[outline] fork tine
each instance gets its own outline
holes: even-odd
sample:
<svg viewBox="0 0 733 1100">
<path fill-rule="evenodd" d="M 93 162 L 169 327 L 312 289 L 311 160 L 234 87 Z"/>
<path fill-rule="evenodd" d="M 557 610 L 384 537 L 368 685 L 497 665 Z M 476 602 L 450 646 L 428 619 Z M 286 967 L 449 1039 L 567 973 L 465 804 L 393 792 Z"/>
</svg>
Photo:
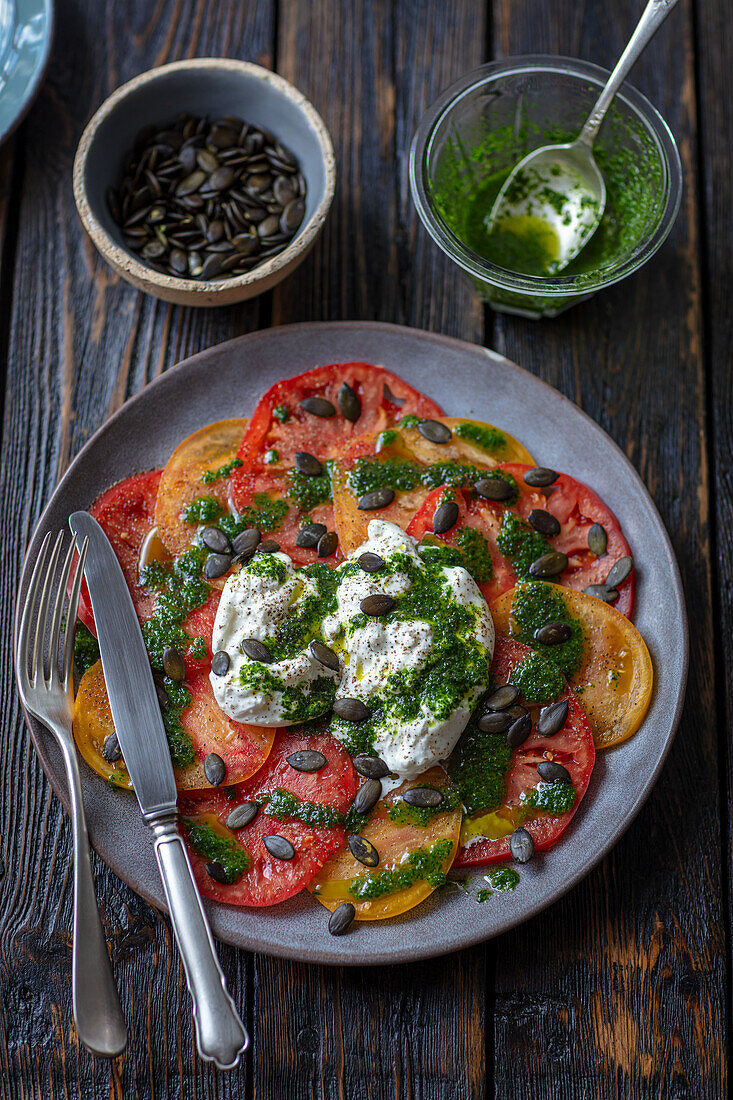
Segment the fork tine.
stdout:
<svg viewBox="0 0 733 1100">
<path fill-rule="evenodd" d="M 64 651 L 62 661 L 62 682 L 64 689 L 68 690 L 72 671 L 73 659 L 73 646 L 80 593 L 84 574 L 84 566 L 88 548 L 89 540 L 87 535 L 84 540 L 80 549 L 75 573 L 69 598 L 67 613 L 67 625 L 64 643 Z"/>
<path fill-rule="evenodd" d="M 76 548 L 76 536 L 74 535 L 63 564 L 61 574 L 57 586 L 57 590 L 52 617 L 49 641 L 49 658 L 48 673 L 46 677 L 46 686 L 50 688 L 54 681 L 54 677 L 58 678 L 59 672 L 59 646 L 61 621 L 69 577 Z"/>
<path fill-rule="evenodd" d="M 24 604 L 18 636 L 17 668 L 22 680 L 22 684 L 26 689 L 29 687 L 28 662 L 30 650 L 35 647 L 35 633 L 31 636 L 33 626 L 37 629 L 37 619 L 34 623 L 33 616 L 41 579 L 44 574 L 51 537 L 50 531 L 45 537 L 40 548 L 32 574 Z"/>
<path fill-rule="evenodd" d="M 52 584 L 57 565 L 64 532 L 60 531 L 55 541 L 44 579 L 38 610 L 31 666 L 31 685 L 35 687 L 39 673 L 44 678 L 44 649 Z"/>
</svg>

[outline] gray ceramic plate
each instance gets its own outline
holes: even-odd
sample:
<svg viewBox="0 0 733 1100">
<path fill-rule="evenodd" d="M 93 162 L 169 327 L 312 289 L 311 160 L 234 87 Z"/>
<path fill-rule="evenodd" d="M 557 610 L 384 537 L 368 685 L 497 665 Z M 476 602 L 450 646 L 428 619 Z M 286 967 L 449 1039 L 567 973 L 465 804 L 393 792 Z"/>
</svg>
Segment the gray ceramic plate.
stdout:
<svg viewBox="0 0 733 1100">
<path fill-rule="evenodd" d="M 129 474 L 162 465 L 175 447 L 187 434 L 216 419 L 249 414 L 260 394 L 273 382 L 317 365 L 336 361 L 363 360 L 387 366 L 440 402 L 448 414 L 469 415 L 495 423 L 519 438 L 539 462 L 572 474 L 593 486 L 618 516 L 637 560 L 638 624 L 654 660 L 656 683 L 652 705 L 640 733 L 618 749 L 600 755 L 587 795 L 563 841 L 522 870 L 520 886 L 511 894 L 495 894 L 489 904 L 477 905 L 475 897 L 450 888 L 436 893 L 416 910 L 398 919 L 358 925 L 350 936 L 336 939 L 327 933 L 327 912 L 306 893 L 274 908 L 242 910 L 213 904 L 208 907 L 215 936 L 245 948 L 312 962 L 372 964 L 420 959 L 462 948 L 503 932 L 549 905 L 587 874 L 624 832 L 650 792 L 671 743 L 681 710 L 687 669 L 686 615 L 677 565 L 667 535 L 647 491 L 625 456 L 597 425 L 560 394 L 510 362 L 482 348 L 424 332 L 382 324 L 336 323 L 298 325 L 257 332 L 208 350 L 178 365 L 130 401 L 93 436 L 68 470 L 47 507 L 32 540 L 21 583 L 21 599 L 43 534 L 66 526 L 70 512 L 87 507 L 104 488 Z M 148 834 L 133 796 L 115 792 L 84 766 L 83 784 L 91 838 L 98 853 L 121 878 L 158 908 L 165 905 Z M 67 803 L 62 761 L 53 741 L 34 721 L 30 729 L 44 767 L 57 794 Z M 473 892 L 483 878 L 473 875 Z"/>
<path fill-rule="evenodd" d="M 23 117 L 35 97 L 48 61 L 52 37 L 53 9 L 52 0 L 0 0 L 0 142 L 10 133 Z"/>
</svg>

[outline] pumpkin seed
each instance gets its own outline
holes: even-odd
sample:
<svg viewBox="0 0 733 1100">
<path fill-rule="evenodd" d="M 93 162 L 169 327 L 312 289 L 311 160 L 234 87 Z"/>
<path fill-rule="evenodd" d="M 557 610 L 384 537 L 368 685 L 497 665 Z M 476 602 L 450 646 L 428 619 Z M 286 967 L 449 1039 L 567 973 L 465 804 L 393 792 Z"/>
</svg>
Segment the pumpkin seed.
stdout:
<svg viewBox="0 0 733 1100">
<path fill-rule="evenodd" d="M 359 787 L 352 804 L 355 814 L 363 814 L 371 811 L 381 796 L 382 790 L 382 786 L 380 781 L 376 779 L 368 779 Z"/>
<path fill-rule="evenodd" d="M 358 723 L 362 723 L 371 717 L 371 711 L 362 701 L 355 698 L 346 697 L 335 700 L 333 708 L 335 714 L 339 717 L 351 722 Z"/>
<path fill-rule="evenodd" d="M 231 556 L 227 555 L 213 553 L 208 555 L 203 568 L 203 574 L 208 579 L 215 579 L 228 572 L 232 564 Z"/>
<path fill-rule="evenodd" d="M 375 593 L 364 598 L 360 603 L 360 609 L 366 615 L 372 617 L 381 617 L 390 613 L 396 606 L 396 602 L 395 598 L 385 593 Z"/>
<path fill-rule="evenodd" d="M 324 754 L 316 750 L 304 749 L 295 752 L 286 757 L 288 763 L 294 770 L 305 773 L 312 773 L 320 770 L 327 765 L 327 760 Z"/>
<path fill-rule="evenodd" d="M 230 659 L 228 653 L 224 650 L 219 650 L 213 655 L 211 665 L 212 672 L 219 677 L 226 675 L 229 669 L 230 663 Z"/>
<path fill-rule="evenodd" d="M 504 684 L 491 693 L 484 703 L 487 709 L 494 711 L 502 711 L 515 704 L 520 695 L 520 690 L 515 684 Z"/>
<path fill-rule="evenodd" d="M 555 516 L 543 509 L 534 509 L 529 513 L 528 520 L 529 524 L 536 530 L 547 537 L 555 537 L 561 532 L 561 525 Z"/>
<path fill-rule="evenodd" d="M 475 483 L 474 488 L 477 494 L 482 498 L 498 502 L 502 502 L 511 498 L 514 494 L 515 490 L 513 485 L 508 481 L 503 478 L 496 476 L 488 476 L 481 479 Z"/>
<path fill-rule="evenodd" d="M 386 763 L 381 758 L 364 754 L 359 754 L 353 758 L 352 762 L 355 769 L 359 774 L 367 778 L 377 779 L 381 779 L 390 774 L 390 770 Z"/>
<path fill-rule="evenodd" d="M 436 808 L 441 805 L 444 800 L 443 794 L 437 789 L 426 787 L 416 787 L 406 790 L 401 799 L 409 805 L 419 808 Z"/>
<path fill-rule="evenodd" d="M 102 750 L 102 755 L 105 761 L 111 764 L 115 763 L 121 759 L 122 755 L 116 731 L 114 731 L 106 737 L 103 743 Z"/>
<path fill-rule="evenodd" d="M 453 501 L 447 501 L 439 506 L 434 515 L 433 524 L 433 532 L 436 534 L 443 534 L 450 530 L 457 522 L 460 514 L 458 504 Z"/>
<path fill-rule="evenodd" d="M 478 728 L 483 732 L 491 734 L 499 734 L 506 733 L 513 723 L 512 717 L 505 712 L 501 711 L 490 711 L 480 716 L 477 721 Z"/>
<path fill-rule="evenodd" d="M 588 534 L 588 546 L 592 553 L 599 557 L 603 556 L 606 552 L 607 548 L 607 533 L 604 527 L 600 524 L 596 522 L 590 528 Z"/>
<path fill-rule="evenodd" d="M 571 625 L 565 622 L 558 621 L 549 623 L 536 630 L 534 634 L 535 640 L 541 644 L 548 646 L 552 646 L 562 644 L 570 640 L 573 634 L 573 630 Z"/>
<path fill-rule="evenodd" d="M 359 556 L 358 563 L 361 569 L 368 573 L 376 573 L 382 570 L 386 566 L 386 562 L 378 555 L 372 552 L 366 552 Z"/>
<path fill-rule="evenodd" d="M 317 546 L 317 551 L 318 557 L 323 558 L 328 557 L 334 554 L 338 547 L 338 536 L 334 530 L 323 535 L 319 540 Z"/>
<path fill-rule="evenodd" d="M 229 885 L 229 875 L 224 865 L 217 861 L 208 861 L 205 866 L 206 871 L 211 878 L 223 885 Z"/>
<path fill-rule="evenodd" d="M 348 845 L 351 853 L 357 861 L 368 867 L 372 868 L 377 866 L 379 862 L 379 854 L 376 848 L 369 841 L 357 834 L 348 836 Z"/>
<path fill-rule="evenodd" d="M 292 843 L 286 838 L 278 834 L 263 836 L 263 843 L 266 849 L 274 858 L 284 861 L 290 861 L 295 857 L 296 851 Z"/>
<path fill-rule="evenodd" d="M 329 418 L 335 415 L 336 409 L 332 402 L 322 397 L 317 396 L 313 396 L 303 399 L 300 403 L 300 407 L 312 415 L 322 418 Z"/>
<path fill-rule="evenodd" d="M 336 907 L 329 919 L 328 928 L 331 935 L 337 936 L 345 934 L 351 926 L 355 918 L 356 913 L 355 906 L 349 902 L 343 902 Z"/>
<path fill-rule="evenodd" d="M 314 456 L 307 452 L 296 452 L 294 456 L 295 466 L 300 472 L 309 476 L 318 476 L 322 474 L 323 470 L 321 462 Z"/>
<path fill-rule="evenodd" d="M 633 559 L 629 556 L 623 556 L 617 560 L 611 568 L 606 578 L 605 584 L 607 588 L 612 589 L 617 588 L 627 580 L 633 568 Z"/>
<path fill-rule="evenodd" d="M 355 422 L 362 413 L 361 402 L 358 396 L 354 390 L 348 383 L 344 382 L 340 388 L 337 397 L 337 401 L 339 409 L 344 417 L 351 422 Z"/>
<path fill-rule="evenodd" d="M 566 698 L 552 703 L 542 709 L 537 724 L 537 732 L 542 736 L 548 737 L 553 736 L 559 732 L 565 725 L 567 721 L 569 713 L 569 704 Z"/>
<path fill-rule="evenodd" d="M 316 660 L 325 667 L 336 672 L 340 672 L 340 663 L 337 654 L 331 649 L 316 639 L 310 641 L 309 648 L 311 653 Z"/>
<path fill-rule="evenodd" d="M 163 670 L 168 677 L 175 682 L 181 682 L 185 679 L 186 669 L 184 659 L 179 650 L 173 646 L 168 646 L 163 650 L 162 657 Z"/>
<path fill-rule="evenodd" d="M 280 544 L 275 540 L 271 539 L 267 539 L 262 541 L 257 545 L 256 552 L 265 554 L 278 552 L 280 549 Z"/>
<path fill-rule="evenodd" d="M 525 742 L 531 733 L 532 725 L 531 717 L 529 713 L 525 713 L 514 721 L 507 732 L 507 742 L 510 748 L 517 748 Z"/>
<path fill-rule="evenodd" d="M 520 826 L 511 834 L 510 841 L 510 851 L 513 859 L 520 864 L 527 864 L 532 858 L 535 851 L 535 844 L 532 836 L 524 827 Z"/>
<path fill-rule="evenodd" d="M 210 526 L 204 528 L 200 535 L 203 543 L 210 551 L 220 554 L 231 554 L 232 550 L 232 545 L 228 537 L 217 527 Z"/>
<path fill-rule="evenodd" d="M 232 550 L 235 555 L 240 555 L 245 553 L 250 550 L 255 549 L 261 540 L 261 534 L 258 528 L 248 528 L 237 535 L 232 542 Z"/>
<path fill-rule="evenodd" d="M 604 584 L 588 585 L 583 590 L 584 593 L 591 595 L 602 600 L 607 603 L 612 604 L 616 602 L 619 597 L 619 593 L 617 589 L 611 588 Z"/>
<path fill-rule="evenodd" d="M 374 510 L 386 507 L 393 502 L 396 493 L 391 488 L 383 487 L 364 494 L 358 501 L 358 508 L 361 510 Z"/>
<path fill-rule="evenodd" d="M 254 638 L 245 638 L 240 643 L 240 649 L 244 655 L 256 662 L 268 664 L 272 663 L 273 657 L 269 649 L 260 641 Z"/>
<path fill-rule="evenodd" d="M 303 548 L 316 549 L 320 539 L 327 533 L 327 529 L 324 524 L 316 523 L 309 523 L 300 529 L 295 539 L 296 546 Z"/>
<path fill-rule="evenodd" d="M 254 820 L 260 808 L 258 803 L 254 801 L 248 801 L 240 804 L 233 809 L 226 819 L 226 827 L 232 831 L 236 831 L 243 828 Z"/>
<path fill-rule="evenodd" d="M 550 782 L 558 781 L 572 783 L 572 779 L 568 770 L 562 765 L 554 761 L 548 760 L 544 760 L 537 764 L 537 771 L 541 779 Z"/>
<path fill-rule="evenodd" d="M 536 578 L 546 578 L 558 576 L 564 572 L 568 566 L 568 559 L 567 555 L 559 551 L 552 550 L 534 561 L 530 566 L 529 571 L 532 576 Z"/>
<path fill-rule="evenodd" d="M 205 758 L 204 763 L 204 772 L 207 780 L 212 786 L 217 787 L 223 782 L 227 772 L 226 765 L 222 758 L 216 752 L 209 752 Z"/>
<path fill-rule="evenodd" d="M 544 488 L 551 485 L 557 480 L 558 476 L 557 472 L 549 468 L 543 467 L 534 467 L 525 472 L 523 478 L 526 484 L 532 487 Z"/>
<path fill-rule="evenodd" d="M 435 420 L 426 419 L 419 422 L 417 426 L 419 433 L 430 442 L 437 444 L 445 444 L 449 442 L 452 436 L 452 431 L 447 425 Z"/>
</svg>

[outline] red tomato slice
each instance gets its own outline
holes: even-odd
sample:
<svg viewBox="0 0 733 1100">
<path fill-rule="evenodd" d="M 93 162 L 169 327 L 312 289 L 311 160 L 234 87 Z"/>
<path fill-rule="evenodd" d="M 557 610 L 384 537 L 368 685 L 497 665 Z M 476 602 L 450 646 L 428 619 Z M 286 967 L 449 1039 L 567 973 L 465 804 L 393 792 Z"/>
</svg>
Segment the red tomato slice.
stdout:
<svg viewBox="0 0 733 1100">
<path fill-rule="evenodd" d="M 154 525 L 156 499 L 162 470 L 155 470 L 129 477 L 106 490 L 94 503 L 89 510 L 105 532 L 119 561 L 132 596 L 136 611 L 141 622 L 150 616 L 153 604 L 153 596 L 138 584 L 138 572 L 140 551 L 145 538 Z M 88 588 L 84 580 L 82 587 L 78 616 L 87 627 L 96 634 Z"/>
<path fill-rule="evenodd" d="M 306 734 L 280 729 L 265 767 L 250 779 L 232 790 L 233 798 L 223 791 L 196 797 L 181 797 L 178 808 L 184 818 L 212 823 L 220 834 L 247 850 L 252 858 L 252 865 L 239 881 L 231 885 L 221 884 L 210 877 L 206 869 L 207 859 L 188 846 L 195 877 L 203 895 L 214 900 L 242 906 L 262 906 L 276 904 L 299 892 L 346 839 L 342 825 L 314 827 L 291 817 L 280 821 L 262 809 L 252 823 L 234 833 L 226 827 L 226 821 L 233 808 L 242 802 L 261 801 L 266 793 L 277 789 L 290 792 L 300 800 L 331 807 L 340 814 L 345 814 L 357 789 L 351 759 L 336 740 L 325 734 Z M 326 755 L 327 765 L 315 773 L 298 772 L 288 764 L 287 757 L 301 748 L 314 749 Z M 296 856 L 287 862 L 273 857 L 264 846 L 263 837 L 274 834 L 287 838 L 296 849 Z"/>
<path fill-rule="evenodd" d="M 238 453 L 245 465 L 233 480 L 250 470 L 263 468 L 263 455 L 274 448 L 279 455 L 277 466 L 291 468 L 296 451 L 307 451 L 314 454 L 322 461 L 337 455 L 354 436 L 379 432 L 407 413 L 428 417 L 442 414 L 437 404 L 385 368 L 362 362 L 350 362 L 325 365 L 276 383 L 267 390 L 256 406 Z M 337 395 L 343 383 L 347 383 L 356 393 L 361 403 L 361 413 L 355 422 L 346 419 L 339 410 Z M 333 417 L 319 417 L 305 411 L 299 404 L 304 399 L 315 396 L 327 399 L 337 410 Z M 274 411 L 285 409 L 288 417 L 284 422 L 278 419 Z"/>
<path fill-rule="evenodd" d="M 569 715 L 565 727 L 552 737 L 540 737 L 535 726 L 527 741 L 514 752 L 506 781 L 506 792 L 502 804 L 493 812 L 486 814 L 479 813 L 465 819 L 459 849 L 453 866 L 483 865 L 511 858 L 509 837 L 519 823 L 531 833 L 537 850 L 543 851 L 552 847 L 566 830 L 586 792 L 595 761 L 595 752 L 591 728 L 572 691 L 567 690 L 560 698 L 569 701 Z M 569 810 L 558 816 L 545 812 L 529 811 L 520 802 L 520 794 L 537 786 L 539 779 L 536 767 L 542 759 L 552 759 L 563 765 L 570 773 L 577 798 Z M 497 636 L 492 667 L 496 685 L 506 683 L 515 664 L 531 652 L 528 647 L 502 636 Z M 479 835 L 484 829 L 492 835 L 492 839 L 482 839 L 466 847 L 465 842 L 473 827 Z"/>
<path fill-rule="evenodd" d="M 529 487 L 522 478 L 529 466 L 516 463 L 504 463 L 496 469 L 509 473 L 515 478 L 519 492 L 517 503 L 509 507 L 526 521 L 534 508 L 550 512 L 561 525 L 560 534 L 548 540 L 552 548 L 568 554 L 569 568 L 557 579 L 558 583 L 577 590 L 596 584 L 602 584 L 615 561 L 630 554 L 630 549 L 616 518 L 594 491 L 569 475 L 559 474 L 553 492 Z M 493 563 L 492 581 L 479 585 L 489 604 L 516 585 L 519 579 L 510 561 L 498 549 L 496 543 L 506 506 L 478 498 L 468 491 L 447 490 L 445 486 L 431 492 L 407 527 L 407 532 L 418 540 L 433 533 L 433 517 L 445 491 L 452 492 L 460 510 L 459 523 L 441 538 L 450 545 L 459 545 L 458 532 L 463 525 L 477 528 L 487 540 Z M 634 600 L 634 571 L 619 589 L 619 598 L 614 607 L 630 619 Z M 604 527 L 607 537 L 607 551 L 599 558 L 588 549 L 588 533 L 595 522 Z"/>
</svg>

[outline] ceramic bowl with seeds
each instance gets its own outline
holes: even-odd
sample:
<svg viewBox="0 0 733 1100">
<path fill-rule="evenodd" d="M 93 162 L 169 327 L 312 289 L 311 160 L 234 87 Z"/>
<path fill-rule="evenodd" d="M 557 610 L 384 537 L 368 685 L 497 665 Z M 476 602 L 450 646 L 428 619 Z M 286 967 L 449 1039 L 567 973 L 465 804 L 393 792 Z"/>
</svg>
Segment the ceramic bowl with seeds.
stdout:
<svg viewBox="0 0 733 1100">
<path fill-rule="evenodd" d="M 74 163 L 74 195 L 81 221 L 100 253 L 123 278 L 142 290 L 174 303 L 211 306 L 242 301 L 270 289 L 294 270 L 312 246 L 325 221 L 334 194 L 335 166 L 331 141 L 322 120 L 307 99 L 282 77 L 256 65 L 229 59 L 197 59 L 169 64 L 138 76 L 115 91 L 101 106 L 83 132 Z"/>
</svg>

